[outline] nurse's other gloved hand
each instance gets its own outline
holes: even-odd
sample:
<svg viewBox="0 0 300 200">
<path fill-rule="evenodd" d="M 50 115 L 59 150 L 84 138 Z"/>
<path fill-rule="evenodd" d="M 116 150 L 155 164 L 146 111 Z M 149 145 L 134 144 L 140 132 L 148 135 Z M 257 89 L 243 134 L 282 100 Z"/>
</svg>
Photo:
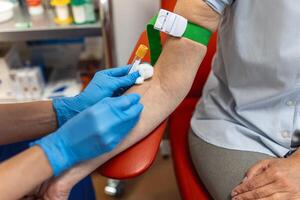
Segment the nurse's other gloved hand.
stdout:
<svg viewBox="0 0 300 200">
<path fill-rule="evenodd" d="M 31 144 L 31 145 L 39 145 L 44 151 L 53 170 L 54 175 L 57 176 L 65 170 L 82 161 L 89 160 L 112 150 L 122 141 L 136 124 L 143 109 L 143 105 L 139 102 L 141 97 L 137 94 L 129 94 L 113 98 L 106 98 L 92 106 L 86 109 L 71 119 L 55 132 Z"/>
<path fill-rule="evenodd" d="M 53 102 L 53 106 L 56 112 L 58 124 L 59 127 L 63 125 L 67 121 L 85 109 L 93 105 L 101 100 L 106 97 L 110 97 L 117 91 L 122 88 L 127 88 L 133 85 L 138 77 L 139 77 L 139 73 L 137 72 L 130 74 L 128 74 L 129 70 L 131 66 L 129 65 L 127 66 L 114 68 L 97 72 L 89 84 L 82 93 L 79 94 L 74 97 L 69 97 L 54 99 Z"/>
</svg>

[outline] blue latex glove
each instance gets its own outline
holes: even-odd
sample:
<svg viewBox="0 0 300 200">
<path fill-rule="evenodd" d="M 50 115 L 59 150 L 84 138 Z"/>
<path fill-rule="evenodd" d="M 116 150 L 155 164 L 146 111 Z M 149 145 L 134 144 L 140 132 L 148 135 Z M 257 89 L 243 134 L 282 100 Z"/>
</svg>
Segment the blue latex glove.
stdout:
<svg viewBox="0 0 300 200">
<path fill-rule="evenodd" d="M 83 92 L 78 95 L 74 97 L 69 97 L 54 99 L 53 102 L 53 106 L 56 112 L 58 124 L 59 127 L 63 125 L 67 121 L 73 117 L 77 114 L 90 106 L 94 105 L 96 103 L 106 97 L 110 97 L 118 90 L 122 88 L 127 88 L 133 85 L 139 76 L 139 72 L 128 74 L 131 66 L 129 65 L 127 66 L 114 68 L 97 72 L 90 83 Z"/>
<path fill-rule="evenodd" d="M 143 109 L 143 105 L 139 102 L 140 96 L 136 94 L 131 94 L 113 98 L 106 98 L 92 106 L 86 109 L 71 119 L 55 132 L 31 144 L 31 145 L 39 145 L 44 151 L 53 170 L 54 175 L 57 176 L 65 170 L 82 161 L 88 160 L 110 151 L 113 149 L 123 140 L 138 121 L 140 114 Z"/>
</svg>

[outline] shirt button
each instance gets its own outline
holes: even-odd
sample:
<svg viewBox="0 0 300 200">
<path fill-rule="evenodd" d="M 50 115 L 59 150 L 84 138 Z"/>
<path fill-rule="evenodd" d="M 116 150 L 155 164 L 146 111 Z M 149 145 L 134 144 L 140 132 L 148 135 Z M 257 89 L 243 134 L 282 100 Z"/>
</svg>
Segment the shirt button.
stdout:
<svg viewBox="0 0 300 200">
<path fill-rule="evenodd" d="M 283 131 L 281 134 L 282 137 L 285 138 L 285 139 L 290 137 L 290 133 L 287 131 Z"/>
<path fill-rule="evenodd" d="M 290 107 L 295 105 L 294 101 L 290 100 L 289 99 L 286 103 L 286 105 Z"/>
</svg>

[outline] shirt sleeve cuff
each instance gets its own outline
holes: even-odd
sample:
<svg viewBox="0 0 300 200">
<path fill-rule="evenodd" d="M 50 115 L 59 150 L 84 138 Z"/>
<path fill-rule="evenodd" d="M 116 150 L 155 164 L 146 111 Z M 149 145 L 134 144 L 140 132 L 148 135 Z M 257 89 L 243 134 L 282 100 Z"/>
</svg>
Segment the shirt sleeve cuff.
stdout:
<svg viewBox="0 0 300 200">
<path fill-rule="evenodd" d="M 217 12 L 222 15 L 223 14 L 226 7 L 231 4 L 233 0 L 205 0 L 205 1 L 211 8 Z"/>
</svg>

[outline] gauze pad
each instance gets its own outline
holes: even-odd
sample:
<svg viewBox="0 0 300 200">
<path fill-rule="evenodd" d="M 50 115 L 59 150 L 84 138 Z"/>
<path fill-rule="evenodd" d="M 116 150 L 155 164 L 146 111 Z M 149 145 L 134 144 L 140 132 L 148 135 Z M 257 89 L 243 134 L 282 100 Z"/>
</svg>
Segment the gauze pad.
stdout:
<svg viewBox="0 0 300 200">
<path fill-rule="evenodd" d="M 154 72 L 153 66 L 147 63 L 143 63 L 138 65 L 137 65 L 134 71 L 133 71 L 130 73 L 137 71 L 139 72 L 140 76 L 136 81 L 135 84 L 142 84 L 145 80 L 149 79 L 153 76 Z"/>
</svg>

